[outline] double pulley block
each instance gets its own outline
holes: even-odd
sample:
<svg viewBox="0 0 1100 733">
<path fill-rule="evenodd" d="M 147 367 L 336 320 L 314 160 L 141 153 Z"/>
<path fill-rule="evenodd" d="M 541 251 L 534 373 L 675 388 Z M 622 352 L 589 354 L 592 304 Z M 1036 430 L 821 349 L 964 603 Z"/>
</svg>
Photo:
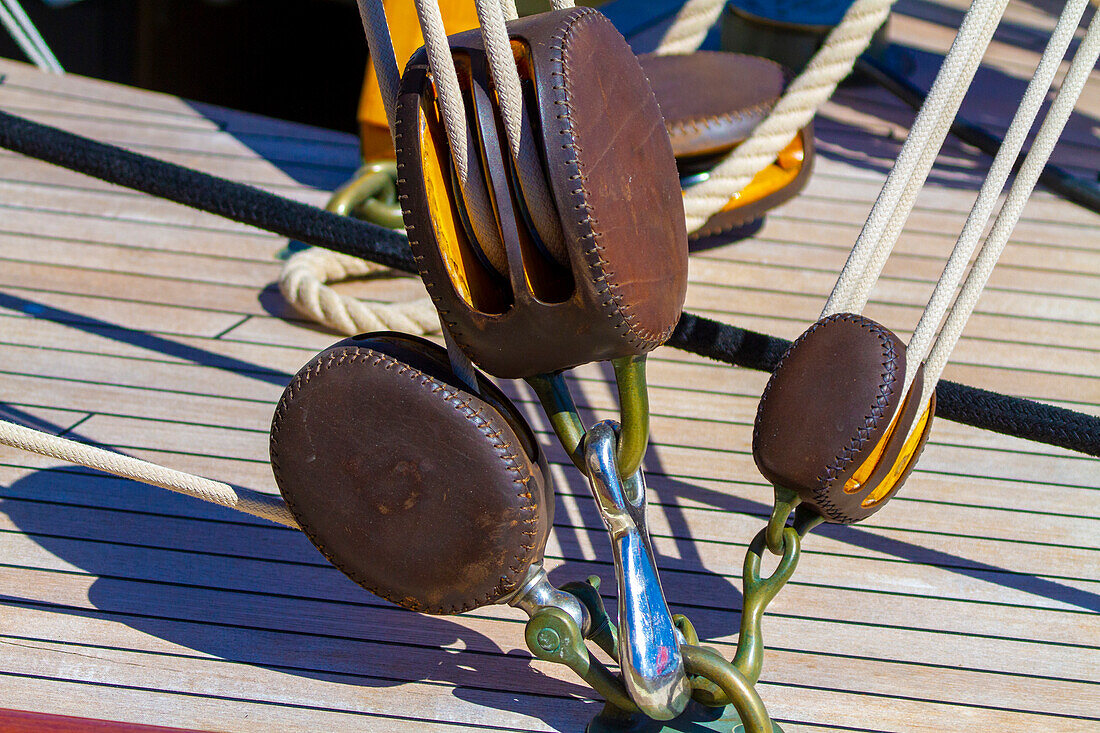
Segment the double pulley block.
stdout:
<svg viewBox="0 0 1100 733">
<path fill-rule="evenodd" d="M 524 638 L 535 657 L 569 665 L 609 703 L 592 730 L 624 730 L 686 715 L 760 733 L 774 728 L 754 688 L 762 662 L 760 615 L 795 567 L 801 537 L 818 521 L 853 522 L 878 509 L 899 487 L 927 433 L 932 409 L 919 393 L 901 395 L 905 349 L 890 332 L 860 316 L 842 315 L 818 323 L 790 348 L 765 391 L 754 433 L 753 452 L 765 476 L 778 486 L 774 517 L 748 549 L 741 637 L 733 663 L 701 645 L 689 621 L 669 613 L 646 523 L 646 486 L 641 466 L 649 436 L 644 357 L 670 337 L 686 295 L 688 249 L 676 159 L 657 100 L 637 59 L 609 21 L 595 10 L 579 8 L 515 20 L 507 24 L 523 90 L 522 142 L 537 149 L 540 168 L 519 165 L 512 155 L 479 33 L 449 37 L 468 121 L 465 181 L 460 180 L 423 50 L 411 59 L 401 80 L 396 127 L 398 197 L 419 271 L 439 312 L 452 352 L 423 338 L 386 332 L 348 338 L 320 353 L 297 373 L 279 402 L 271 429 L 271 460 L 278 486 L 308 537 L 334 565 L 361 586 L 407 610 L 449 615 L 500 602 L 521 608 L 530 616 Z M 545 453 L 520 409 L 484 373 L 452 367 L 466 358 L 492 377 L 529 381 L 570 459 L 586 478 L 609 536 L 616 575 L 617 621 L 605 611 L 597 579 L 554 587 L 542 565 L 554 518 L 554 488 Z M 563 373 L 578 365 L 610 360 L 620 389 L 621 420 L 582 424 Z M 760 578 L 760 558 L 765 549 L 783 556 L 771 578 Z M 588 651 L 586 640 L 603 649 L 620 667 L 617 675 Z M 705 711 L 733 704 L 730 718 Z"/>
</svg>

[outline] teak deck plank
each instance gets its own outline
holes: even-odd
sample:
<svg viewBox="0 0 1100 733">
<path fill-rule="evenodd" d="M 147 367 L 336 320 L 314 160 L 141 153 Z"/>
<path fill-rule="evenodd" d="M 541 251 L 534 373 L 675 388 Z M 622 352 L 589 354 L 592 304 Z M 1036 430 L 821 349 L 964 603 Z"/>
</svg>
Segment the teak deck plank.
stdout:
<svg viewBox="0 0 1100 733">
<path fill-rule="evenodd" d="M 203 730 L 579 731 L 600 706 L 566 669 L 530 660 L 524 648 L 522 613 L 497 606 L 450 618 L 404 612 L 359 588 L 326 563 L 301 534 L 226 509 L 10 449 L 0 447 L 0 703 L 25 710 Z M 1095 730 L 1100 718 L 1100 461 L 1070 452 L 938 420 L 921 462 L 899 498 L 860 526 L 822 528 L 805 541 L 800 570 L 769 608 L 761 695 L 787 731 Z M 284 239 L 0 150 L 0 416 L 239 485 L 275 491 L 266 453 L 271 412 L 291 372 L 337 338 L 296 316 L 275 288 Z M 669 603 L 727 656 L 736 640 L 743 552 L 770 509 L 771 490 L 756 470 L 749 449 L 753 416 L 767 375 L 726 367 L 683 352 L 660 348 L 650 359 L 653 440 L 647 459 L 651 530 Z M 879 88 L 843 88 L 817 117 L 818 168 L 802 196 L 771 215 L 751 238 L 693 253 L 687 310 L 792 339 L 815 319 L 901 145 L 914 113 Z M 1100 217 L 1038 188 L 953 357 L 946 378 L 1100 414 Z M 355 138 L 84 78 L 52 76 L 0 59 L 0 109 L 319 205 L 357 167 Z M 989 165 L 989 158 L 950 137 L 866 311 L 908 338 Z M 553 439 L 528 387 L 501 385 L 530 421 L 549 459 L 558 489 L 557 513 L 545 565 L 556 582 L 601 574 L 608 606 L 615 606 L 609 546 L 586 487 Z M 1000 133 L 1054 23 L 1046 5 L 1012 2 L 962 113 Z M 901 1 L 892 19 L 891 38 L 911 50 L 917 82 L 927 87 L 966 5 L 965 0 Z M 1096 72 L 1054 159 L 1094 178 L 1100 155 L 1100 74 Z M 614 416 L 616 401 L 609 368 L 582 367 L 569 379 L 587 418 Z M 420 296 L 424 290 L 413 278 L 391 278 L 340 287 L 379 302 Z M 651 46 L 665 21 L 630 20 L 635 48 Z"/>
</svg>

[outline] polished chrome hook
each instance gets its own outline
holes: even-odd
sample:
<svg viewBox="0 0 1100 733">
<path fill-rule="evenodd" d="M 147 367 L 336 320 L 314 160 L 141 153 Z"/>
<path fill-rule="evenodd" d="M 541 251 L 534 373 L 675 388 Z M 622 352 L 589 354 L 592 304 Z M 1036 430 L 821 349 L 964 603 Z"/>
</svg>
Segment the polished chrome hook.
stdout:
<svg viewBox="0 0 1100 733">
<path fill-rule="evenodd" d="M 587 433 L 585 444 L 585 460 L 591 488 L 602 519 L 611 537 L 618 591 L 619 661 L 627 691 L 638 706 L 649 717 L 659 720 L 672 719 L 682 712 L 691 697 L 680 647 L 681 641 L 664 598 L 646 525 L 645 482 L 640 468 L 625 480 L 620 476 L 617 466 L 618 425 L 611 420 L 596 423 Z"/>
<path fill-rule="evenodd" d="M 572 594 L 561 590 L 551 584 L 541 562 L 529 569 L 525 582 L 510 596 L 500 601 L 523 610 L 531 617 L 544 608 L 556 608 L 562 610 L 572 618 L 583 635 L 587 636 L 591 630 L 592 618 L 586 606 Z"/>
</svg>

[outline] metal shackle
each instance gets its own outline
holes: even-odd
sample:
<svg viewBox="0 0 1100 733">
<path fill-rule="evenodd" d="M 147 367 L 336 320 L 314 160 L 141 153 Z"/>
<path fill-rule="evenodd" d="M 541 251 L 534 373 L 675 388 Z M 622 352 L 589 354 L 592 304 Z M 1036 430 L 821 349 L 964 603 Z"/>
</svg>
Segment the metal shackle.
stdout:
<svg viewBox="0 0 1100 733">
<path fill-rule="evenodd" d="M 594 425 L 588 432 L 585 444 L 585 460 L 592 492 L 602 519 L 610 535 L 618 590 L 619 661 L 627 691 L 642 712 L 658 721 L 675 718 L 687 705 L 691 693 L 680 648 L 681 638 L 674 624 L 663 594 L 646 524 L 645 482 L 641 469 L 623 479 L 617 465 L 617 425 L 609 420 Z"/>
</svg>

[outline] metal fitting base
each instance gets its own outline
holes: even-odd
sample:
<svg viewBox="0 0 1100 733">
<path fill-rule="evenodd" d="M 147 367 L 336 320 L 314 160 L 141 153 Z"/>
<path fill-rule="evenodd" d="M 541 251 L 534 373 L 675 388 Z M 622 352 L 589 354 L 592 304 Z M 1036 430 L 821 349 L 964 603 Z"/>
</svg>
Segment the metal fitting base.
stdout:
<svg viewBox="0 0 1100 733">
<path fill-rule="evenodd" d="M 706 731 L 714 731 L 724 733 L 745 733 L 740 718 L 735 708 L 731 705 L 724 708 L 716 708 L 708 707 L 692 701 L 681 715 L 670 721 L 657 721 L 640 714 L 627 714 L 608 705 L 586 726 L 586 733 L 702 733 Z M 779 725 L 772 722 L 773 733 L 784 733 Z"/>
</svg>

